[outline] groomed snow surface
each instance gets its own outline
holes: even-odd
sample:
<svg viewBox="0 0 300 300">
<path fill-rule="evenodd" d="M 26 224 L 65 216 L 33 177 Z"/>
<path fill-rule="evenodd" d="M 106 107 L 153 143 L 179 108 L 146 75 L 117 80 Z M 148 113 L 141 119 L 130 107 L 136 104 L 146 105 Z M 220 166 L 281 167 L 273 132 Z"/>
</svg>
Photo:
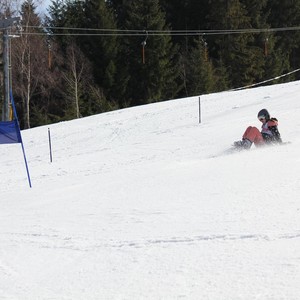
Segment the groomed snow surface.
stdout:
<svg viewBox="0 0 300 300">
<path fill-rule="evenodd" d="M 199 106 L 197 97 L 169 101 L 111 112 L 77 120 L 22 131 L 22 135 L 33 187 L 29 188 L 20 144 L 0 145 L 0 299 L 36 300 L 41 299 L 129 299 L 202 299 L 206 300 L 267 299 L 300 300 L 300 102 L 299 98 L 300 82 L 295 82 L 234 92 L 225 92 L 201 96 L 201 124 L 199 124 Z M 230 154 L 226 151 L 235 140 L 239 140 L 248 125 L 261 127 L 256 114 L 263 107 L 279 120 L 279 127 L 283 140 L 292 142 L 286 145 L 256 149 Z M 49 157 L 48 128 L 51 134 L 53 157 L 52 164 Z"/>
</svg>

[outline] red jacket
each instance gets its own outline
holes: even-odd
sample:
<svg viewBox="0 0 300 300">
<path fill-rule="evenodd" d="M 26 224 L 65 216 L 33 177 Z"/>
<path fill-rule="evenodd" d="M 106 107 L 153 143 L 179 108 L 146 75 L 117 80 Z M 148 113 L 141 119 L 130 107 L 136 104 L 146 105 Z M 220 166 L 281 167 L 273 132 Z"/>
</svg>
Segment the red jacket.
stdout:
<svg viewBox="0 0 300 300">
<path fill-rule="evenodd" d="M 261 133 L 265 141 L 265 142 L 276 143 L 282 143 L 281 137 L 279 132 L 278 129 L 278 121 L 276 118 L 272 118 L 264 124 L 263 123 Z"/>
</svg>

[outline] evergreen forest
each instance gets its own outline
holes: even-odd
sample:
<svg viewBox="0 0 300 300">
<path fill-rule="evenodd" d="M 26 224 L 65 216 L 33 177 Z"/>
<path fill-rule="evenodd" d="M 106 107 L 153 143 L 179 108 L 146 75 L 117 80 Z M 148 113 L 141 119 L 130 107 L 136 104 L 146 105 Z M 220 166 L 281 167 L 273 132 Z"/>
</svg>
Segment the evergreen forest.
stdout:
<svg viewBox="0 0 300 300">
<path fill-rule="evenodd" d="M 3 0 L 0 5 L 0 19 L 21 16 L 20 26 L 10 27 L 10 79 L 21 126 L 25 129 L 46 124 L 83 117 L 117 109 L 172 99 L 199 95 L 252 85 L 300 69 L 300 0 L 117 0 L 52 0 L 45 14 L 41 13 L 38 1 Z M 0 86 L 1 111 L 3 99 L 3 63 L 2 59 L 3 45 L 2 39 L 3 31 L 0 31 Z M 299 74 L 295 72 L 290 75 L 267 83 L 270 84 L 299 79 Z"/>
</svg>

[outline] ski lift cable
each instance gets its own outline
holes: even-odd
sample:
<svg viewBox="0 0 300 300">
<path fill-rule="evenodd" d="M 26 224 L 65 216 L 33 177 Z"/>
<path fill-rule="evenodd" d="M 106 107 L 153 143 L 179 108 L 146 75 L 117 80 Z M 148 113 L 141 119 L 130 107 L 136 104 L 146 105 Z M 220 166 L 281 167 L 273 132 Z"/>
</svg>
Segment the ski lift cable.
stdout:
<svg viewBox="0 0 300 300">
<path fill-rule="evenodd" d="M 261 85 L 272 81 L 277 80 L 284 77 L 288 76 L 292 74 L 300 71 L 300 68 L 299 68 L 297 69 L 296 69 L 287 73 L 277 76 L 273 78 L 256 83 L 249 85 L 237 88 L 235 88 L 228 91 L 237 91 L 253 87 Z"/>
<path fill-rule="evenodd" d="M 54 36 L 67 35 L 71 35 L 78 36 L 82 35 L 87 36 L 115 36 L 144 36 L 146 31 L 136 29 L 132 30 L 118 29 L 107 29 L 85 28 L 59 27 L 47 27 L 27 26 L 24 28 L 42 29 L 46 32 L 28 32 L 27 33 L 25 29 L 22 34 L 27 35 L 40 35 L 49 34 Z M 217 30 L 147 30 L 147 36 L 153 36 L 166 35 L 179 36 L 183 35 L 187 36 L 206 35 L 227 35 L 231 34 L 264 33 L 268 33 L 286 31 L 296 31 L 300 30 L 300 26 L 295 27 L 269 28 L 256 29 L 252 28 L 248 29 Z M 50 29 L 59 31 L 62 30 L 72 32 L 61 32 L 63 33 L 56 32 L 48 33 Z M 75 33 L 71 31 L 86 31 L 83 33 L 77 32 Z"/>
</svg>

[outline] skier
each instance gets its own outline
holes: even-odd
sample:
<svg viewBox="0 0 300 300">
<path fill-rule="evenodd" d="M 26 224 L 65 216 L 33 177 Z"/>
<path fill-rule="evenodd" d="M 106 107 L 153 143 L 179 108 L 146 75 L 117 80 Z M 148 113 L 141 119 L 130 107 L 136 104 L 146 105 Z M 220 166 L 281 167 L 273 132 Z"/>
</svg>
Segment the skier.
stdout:
<svg viewBox="0 0 300 300">
<path fill-rule="evenodd" d="M 249 126 L 244 133 L 241 141 L 234 142 L 234 147 L 238 149 L 250 149 L 253 142 L 257 147 L 269 144 L 281 144 L 282 142 L 280 134 L 278 130 L 278 120 L 275 118 L 270 118 L 270 113 L 265 109 L 261 109 L 258 114 L 258 118 L 262 123 L 262 127 L 261 131 L 255 127 Z"/>
</svg>

